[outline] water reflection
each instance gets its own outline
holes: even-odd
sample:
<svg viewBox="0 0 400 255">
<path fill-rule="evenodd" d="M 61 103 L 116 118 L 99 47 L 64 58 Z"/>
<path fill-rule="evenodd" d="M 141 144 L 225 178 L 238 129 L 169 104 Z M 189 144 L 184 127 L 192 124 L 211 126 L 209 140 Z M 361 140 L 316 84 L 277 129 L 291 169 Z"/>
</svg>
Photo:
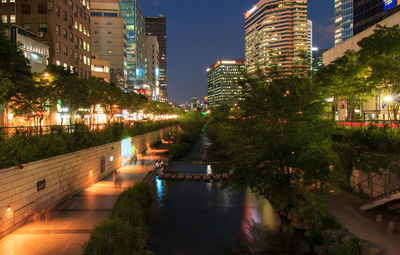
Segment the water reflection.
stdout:
<svg viewBox="0 0 400 255">
<path fill-rule="evenodd" d="M 156 177 L 155 182 L 156 182 L 157 194 L 158 199 L 159 203 L 160 204 L 161 204 L 163 196 L 164 196 L 164 193 L 163 180 L 158 179 L 158 177 Z"/>
<path fill-rule="evenodd" d="M 275 214 L 270 203 L 262 197 L 256 196 L 249 190 L 240 192 L 222 188 L 219 183 L 211 183 L 180 181 L 168 181 L 156 179 L 157 195 L 158 201 L 152 212 L 151 237 L 151 247 L 155 254 L 221 254 L 217 251 L 222 251 L 229 254 L 232 249 L 238 249 L 245 253 L 259 254 L 264 251 L 271 252 L 267 254 L 306 254 L 299 251 L 297 237 L 292 229 Z M 175 165 L 174 168 L 182 172 L 190 171 L 198 174 L 207 173 L 210 168 L 206 165 Z"/>
</svg>

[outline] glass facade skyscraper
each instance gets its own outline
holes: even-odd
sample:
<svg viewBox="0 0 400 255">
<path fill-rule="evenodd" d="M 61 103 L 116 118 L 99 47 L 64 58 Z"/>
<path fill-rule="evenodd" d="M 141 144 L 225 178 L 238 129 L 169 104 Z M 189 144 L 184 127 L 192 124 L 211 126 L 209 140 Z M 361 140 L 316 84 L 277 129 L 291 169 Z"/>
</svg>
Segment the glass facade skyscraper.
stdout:
<svg viewBox="0 0 400 255">
<path fill-rule="evenodd" d="M 160 101 L 168 101 L 167 86 L 167 48 L 166 17 L 161 15 L 154 17 L 155 16 L 145 18 L 146 28 L 146 36 L 157 36 L 159 46 L 160 60 L 159 58 L 160 71 L 159 75 L 160 87 Z"/>
<path fill-rule="evenodd" d="M 335 45 L 336 45 L 352 37 L 353 35 L 353 0 L 335 0 Z"/>
<path fill-rule="evenodd" d="M 245 68 L 243 59 L 220 59 L 213 64 L 207 69 L 208 87 L 208 107 L 215 107 L 225 103 L 231 106 L 237 105 L 239 101 L 243 100 L 243 89 L 239 83 L 239 80 L 242 79 L 242 73 Z"/>
<path fill-rule="evenodd" d="M 145 45 L 145 22 L 143 13 L 139 5 L 137 0 L 120 0 L 121 12 L 122 16 L 126 22 L 127 44 L 127 90 L 131 91 L 141 89 L 146 79 Z"/>
</svg>

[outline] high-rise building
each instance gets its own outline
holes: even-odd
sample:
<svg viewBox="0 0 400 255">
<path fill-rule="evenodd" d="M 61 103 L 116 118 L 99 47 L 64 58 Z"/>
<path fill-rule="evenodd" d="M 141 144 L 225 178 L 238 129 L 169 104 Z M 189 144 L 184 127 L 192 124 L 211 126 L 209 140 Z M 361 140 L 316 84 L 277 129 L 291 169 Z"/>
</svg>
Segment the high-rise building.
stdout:
<svg viewBox="0 0 400 255">
<path fill-rule="evenodd" d="M 376 24 L 385 18 L 400 10 L 400 0 L 354 0 L 354 27 L 353 31 L 354 35 L 355 35 Z"/>
<path fill-rule="evenodd" d="M 307 52 L 310 63 L 310 68 L 312 65 L 312 55 L 313 41 L 313 37 L 312 28 L 313 30 L 312 22 L 311 20 L 307 20 Z"/>
<path fill-rule="evenodd" d="M 158 41 L 156 36 L 146 36 L 146 68 L 147 82 L 151 87 L 152 95 L 152 99 L 156 101 L 160 100 L 159 99 L 160 92 L 159 79 L 160 68 L 159 67 L 159 46 Z"/>
<path fill-rule="evenodd" d="M 159 45 L 160 61 L 159 59 L 160 71 L 159 77 L 160 85 L 160 101 L 168 101 L 167 86 L 167 44 L 166 37 L 167 39 L 166 30 L 166 18 L 162 15 L 161 15 L 157 17 L 146 17 L 146 35 L 151 36 L 157 36 L 158 41 Z"/>
<path fill-rule="evenodd" d="M 335 45 L 336 45 L 352 37 L 353 35 L 353 0 L 335 0 L 335 41 L 334 39 Z"/>
<path fill-rule="evenodd" d="M 42 0 L 29 1 L 1 0 L 0 5 L 0 10 L 2 18 L 2 23 L 10 23 L 15 24 L 44 38 L 47 42 L 49 46 L 49 63 L 52 64 L 62 66 L 75 72 L 81 77 L 86 77 L 90 76 L 91 56 L 91 49 L 90 38 L 91 34 L 90 29 L 89 0 L 56 0 L 52 1 Z"/>
<path fill-rule="evenodd" d="M 249 73 L 255 73 L 258 64 L 261 69 L 271 68 L 273 66 L 278 66 L 287 73 L 291 73 L 295 66 L 301 68 L 308 69 L 308 64 L 304 61 L 304 57 L 307 53 L 307 0 L 260 0 L 255 6 L 245 13 L 245 50 L 246 68 Z"/>
<path fill-rule="evenodd" d="M 117 0 L 92 0 L 90 13 L 91 17 L 91 23 L 93 32 L 91 37 L 92 45 L 92 58 L 99 60 L 108 60 L 110 69 L 109 72 L 111 82 L 117 85 L 122 89 L 124 89 L 126 85 L 127 69 L 127 48 L 126 25 L 125 20 L 121 15 L 119 1 Z"/>
<path fill-rule="evenodd" d="M 143 13 L 139 5 L 137 0 L 120 0 L 121 13 L 126 22 L 127 44 L 127 90 L 132 91 L 134 90 L 137 91 L 142 89 L 146 79 L 145 60 L 145 22 Z"/>
<path fill-rule="evenodd" d="M 236 106 L 243 98 L 243 89 L 239 82 L 243 78 L 242 74 L 245 69 L 244 59 L 219 59 L 207 69 L 208 85 L 208 107 L 215 107 L 220 105 L 224 103 L 232 106 Z"/>
</svg>

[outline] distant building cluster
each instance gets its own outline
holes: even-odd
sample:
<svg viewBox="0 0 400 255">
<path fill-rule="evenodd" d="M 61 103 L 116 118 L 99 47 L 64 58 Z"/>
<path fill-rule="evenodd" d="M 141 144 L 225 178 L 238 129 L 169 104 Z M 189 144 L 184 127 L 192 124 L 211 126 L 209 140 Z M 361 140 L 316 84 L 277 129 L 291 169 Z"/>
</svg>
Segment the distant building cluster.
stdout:
<svg viewBox="0 0 400 255">
<path fill-rule="evenodd" d="M 157 17 L 145 17 L 139 5 L 137 0 L 35 0 L 31 1 L 15 0 L 0 0 L 0 22 L 11 25 L 8 34 L 10 39 L 21 44 L 25 55 L 30 60 L 33 73 L 45 70 L 47 64 L 62 66 L 82 78 L 93 76 L 115 84 L 125 91 L 132 91 L 145 95 L 151 99 L 164 102 L 168 100 L 167 89 L 166 18 L 161 15 Z"/>
</svg>

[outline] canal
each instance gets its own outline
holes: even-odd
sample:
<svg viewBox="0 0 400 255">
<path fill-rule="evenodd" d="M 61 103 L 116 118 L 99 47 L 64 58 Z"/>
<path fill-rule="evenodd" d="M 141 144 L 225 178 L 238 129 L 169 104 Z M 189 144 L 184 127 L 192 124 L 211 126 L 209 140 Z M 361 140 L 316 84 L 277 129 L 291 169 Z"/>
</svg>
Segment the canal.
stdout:
<svg viewBox="0 0 400 255">
<path fill-rule="evenodd" d="M 190 181 L 182 181 L 160 180 L 156 179 L 156 200 L 151 211 L 150 242 L 150 248 L 156 254 L 261 254 L 294 254 L 299 255 L 311 254 L 302 232 L 294 229 L 277 215 L 268 201 L 263 197 L 254 195 L 250 190 L 242 191 L 231 190 L 216 182 L 207 183 Z M 213 172 L 213 159 L 209 151 L 211 143 L 203 133 L 187 156 L 172 164 L 172 168 L 182 173 L 208 174 Z"/>
</svg>

